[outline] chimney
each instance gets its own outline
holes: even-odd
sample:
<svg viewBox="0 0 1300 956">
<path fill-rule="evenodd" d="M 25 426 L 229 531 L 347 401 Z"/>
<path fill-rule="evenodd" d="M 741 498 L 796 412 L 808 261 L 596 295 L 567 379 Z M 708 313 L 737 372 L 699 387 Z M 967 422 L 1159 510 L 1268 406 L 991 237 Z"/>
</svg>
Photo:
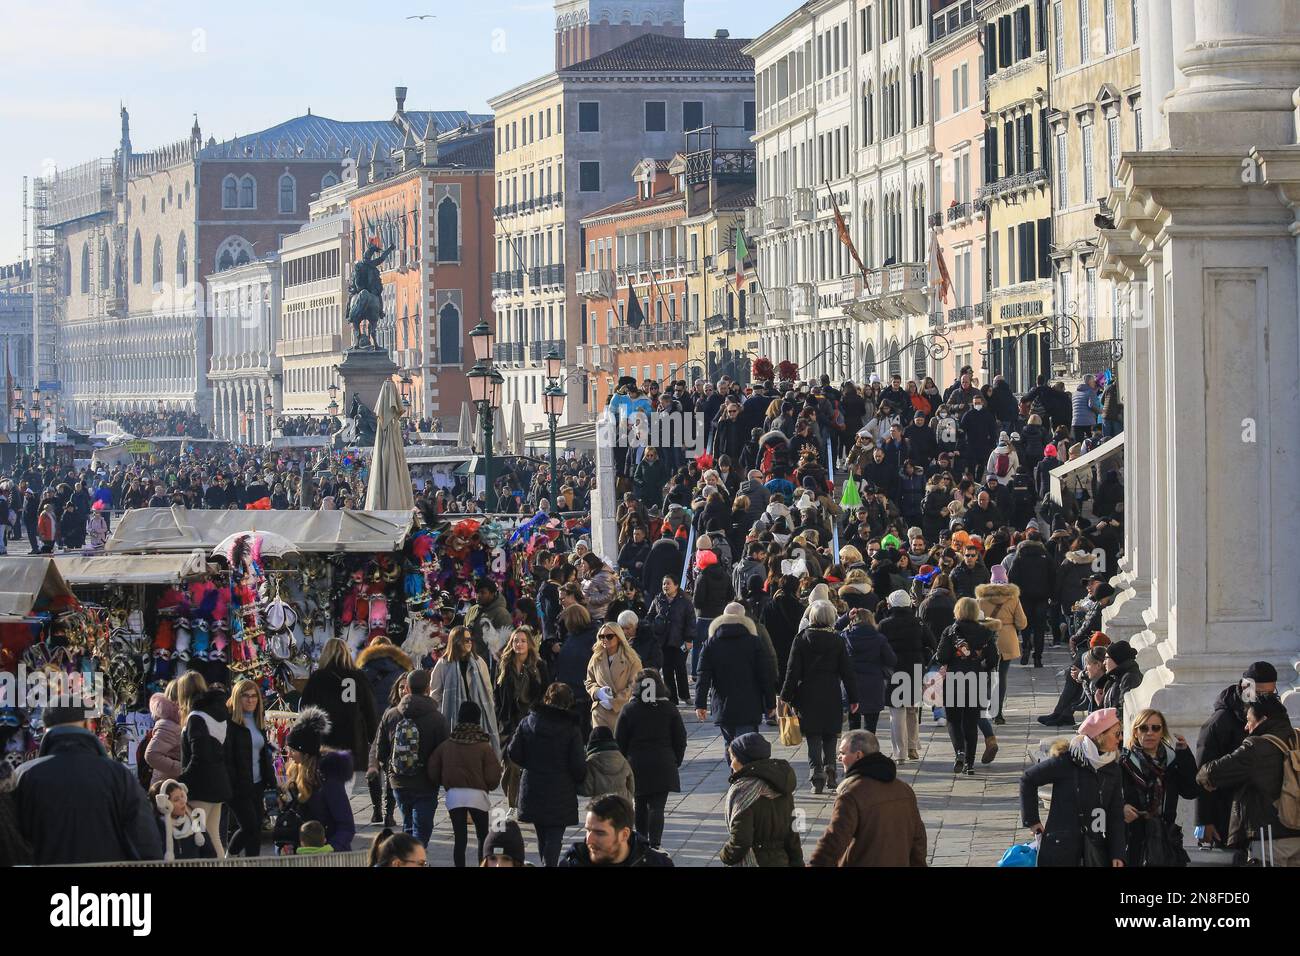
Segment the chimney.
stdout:
<svg viewBox="0 0 1300 956">
<path fill-rule="evenodd" d="M 725 39 L 729 38 L 729 30 L 725 29 L 718 29 L 715 33 L 715 39 Z"/>
<path fill-rule="evenodd" d="M 404 86 L 399 86 L 395 88 L 395 93 L 397 109 L 397 114 L 403 114 L 405 101 L 407 96 L 408 88 Z"/>
</svg>

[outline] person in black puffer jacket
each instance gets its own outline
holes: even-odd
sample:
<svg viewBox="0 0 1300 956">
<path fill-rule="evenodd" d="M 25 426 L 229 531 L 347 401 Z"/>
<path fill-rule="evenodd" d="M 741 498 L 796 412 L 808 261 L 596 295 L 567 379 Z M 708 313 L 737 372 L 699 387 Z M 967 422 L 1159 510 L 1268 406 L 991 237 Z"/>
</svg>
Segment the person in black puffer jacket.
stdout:
<svg viewBox="0 0 1300 956">
<path fill-rule="evenodd" d="M 181 752 L 181 773 L 177 780 L 188 788 L 191 806 L 204 811 L 210 836 L 219 858 L 226 856 L 220 838 L 222 809 L 233 795 L 231 753 L 228 741 L 228 712 L 225 692 L 210 688 L 199 695 L 183 729 Z"/>
<path fill-rule="evenodd" d="M 716 553 L 710 550 L 699 550 L 696 554 L 696 565 L 699 572 L 695 582 L 693 601 L 697 619 L 696 635 L 690 653 L 690 672 L 693 677 L 697 676 L 699 655 L 709 634 L 709 625 L 714 618 L 723 614 L 725 607 L 734 597 L 730 580 Z"/>
<path fill-rule="evenodd" d="M 1122 777 L 1118 762 L 1122 731 L 1118 717 L 1113 710 L 1103 709 L 1091 714 L 1080 726 L 1078 735 L 1068 742 L 1060 741 L 1052 747 L 1049 758 L 1028 768 L 1021 777 L 1020 792 L 1024 825 L 1042 837 L 1037 859 L 1037 866 L 1080 867 L 1108 861 L 1113 866 L 1123 866 L 1126 862 Z M 1084 851 L 1082 821 L 1094 822 L 1105 831 L 1091 854 Z M 1040 822 L 1038 789 L 1048 784 L 1052 785 L 1049 814 L 1046 827 Z"/>
<path fill-rule="evenodd" d="M 301 696 L 302 706 L 319 706 L 329 717 L 330 728 L 323 741 L 326 747 L 363 755 L 368 754 L 378 726 L 375 705 L 371 697 L 371 686 L 365 675 L 354 666 L 348 646 L 341 640 L 333 638 L 325 642 L 317 669 L 308 679 Z"/>
<path fill-rule="evenodd" d="M 585 750 L 574 715 L 575 702 L 568 684 L 557 682 L 548 687 L 544 699 L 519 725 L 508 747 L 508 758 L 522 769 L 519 797 L 519 821 L 533 824 L 537 832 L 539 855 L 546 866 L 556 866 L 560 857 L 565 829 L 578 822 L 577 805 L 578 787 L 585 779 L 587 770 Z"/>
<path fill-rule="evenodd" d="M 954 772 L 973 775 L 980 711 L 989 705 L 991 684 L 989 674 L 996 670 L 999 659 L 995 634 L 981 622 L 978 601 L 964 597 L 958 600 L 954 608 L 955 623 L 942 634 L 936 657 L 939 664 L 947 668 L 947 675 L 943 683 L 944 705 L 948 729 L 957 757 Z"/>
<path fill-rule="evenodd" d="M 842 694 L 847 697 L 851 714 L 858 710 L 859 699 L 856 679 L 844 640 L 833 629 L 837 616 L 833 603 L 817 600 L 808 609 L 809 625 L 793 641 L 780 698 L 799 715 L 801 732 L 807 741 L 811 785 L 815 793 L 835 784 L 836 739 L 843 726 Z"/>
<path fill-rule="evenodd" d="M 620 714 L 614 730 L 615 741 L 631 767 L 635 783 L 635 810 L 636 830 L 656 848 L 661 845 L 664 826 L 664 813 L 668 795 L 681 790 L 679 768 L 685 756 L 687 737 L 682 718 L 659 673 L 652 669 L 643 669 L 636 677 L 638 686 L 654 688 L 652 694 L 635 694 Z"/>
<path fill-rule="evenodd" d="M 1019 587 L 1021 605 L 1028 621 L 1028 637 L 1022 650 L 1022 664 L 1026 662 L 1031 652 L 1034 660 L 1041 661 L 1046 640 L 1048 603 L 1056 589 L 1056 566 L 1048 555 L 1045 547 L 1035 534 L 1032 534 L 1018 545 L 1008 571 L 1008 581 Z"/>
<path fill-rule="evenodd" d="M 848 650 L 858 689 L 859 709 L 848 718 L 850 730 L 865 729 L 875 733 L 878 725 L 879 716 L 885 705 L 887 676 L 896 666 L 897 658 L 888 639 L 877 629 L 873 615 L 864 609 L 849 611 L 847 626 L 842 631 Z"/>
<path fill-rule="evenodd" d="M 1101 706 L 1115 709 L 1121 720 L 1123 720 L 1123 700 L 1126 693 L 1137 688 L 1141 684 L 1143 676 L 1136 659 L 1136 652 L 1127 641 L 1118 641 L 1107 646 L 1107 656 L 1105 664 L 1106 677 L 1102 686 L 1103 698 Z"/>
<path fill-rule="evenodd" d="M 722 613 L 710 623 L 709 637 L 701 653 L 695 704 L 697 717 L 702 721 L 711 714 L 723 737 L 724 749 L 738 735 L 757 730 L 764 714 L 771 710 L 775 703 L 765 667 L 755 624 L 747 615 Z"/>
<path fill-rule="evenodd" d="M 385 637 L 378 636 L 357 656 L 356 665 L 362 672 L 370 684 L 376 723 L 382 718 L 393 686 L 401 675 L 414 669 L 415 665 L 410 658 Z"/>
<path fill-rule="evenodd" d="M 1198 738 L 1196 758 L 1198 766 L 1203 766 L 1235 751 L 1245 739 L 1246 705 L 1243 695 L 1248 687 L 1255 695 L 1276 694 L 1277 670 L 1268 661 L 1259 661 L 1251 664 L 1244 672 L 1240 681 L 1226 688 L 1217 696 L 1212 716 L 1202 729 Z M 1197 802 L 1196 825 L 1205 827 L 1205 842 L 1222 846 L 1228 834 L 1232 801 L 1230 792 L 1202 793 Z"/>
<path fill-rule="evenodd" d="M 936 575 L 931 581 L 928 593 L 918 609 L 920 617 L 937 649 L 937 636 L 942 634 L 954 623 L 954 611 L 956 596 L 952 590 L 951 579 L 943 573 Z"/>
</svg>

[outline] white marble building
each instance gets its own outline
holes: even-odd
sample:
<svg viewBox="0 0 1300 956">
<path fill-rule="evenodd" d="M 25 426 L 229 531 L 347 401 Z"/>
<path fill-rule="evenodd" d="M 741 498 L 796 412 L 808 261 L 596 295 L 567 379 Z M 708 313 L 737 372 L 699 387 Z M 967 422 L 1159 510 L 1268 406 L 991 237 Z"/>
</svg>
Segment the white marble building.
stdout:
<svg viewBox="0 0 1300 956">
<path fill-rule="evenodd" d="M 1297 312 L 1300 220 L 1300 137 L 1295 106 L 1300 102 L 1300 0 L 1248 3 L 1207 0 L 1144 0 L 1139 11 L 1145 151 L 1124 154 L 1109 202 L 1117 228 L 1100 232 L 1104 268 L 1130 298 L 1121 391 L 1125 395 L 1126 553 L 1118 583 L 1126 589 L 1103 625 L 1109 635 L 1130 637 L 1145 675 L 1142 685 L 1130 694 L 1125 708 L 1154 706 L 1188 737 L 1212 712 L 1215 695 L 1255 660 L 1271 661 L 1292 715 L 1300 715 L 1296 668 L 1300 662 L 1300 591 L 1294 585 L 1300 559 L 1300 480 L 1294 436 L 1300 428 L 1300 316 Z"/>
<path fill-rule="evenodd" d="M 759 268 L 768 297 L 759 304 L 765 319 L 759 351 L 793 360 L 808 374 L 860 379 L 898 347 L 926 328 L 927 189 L 934 160 L 932 125 L 928 113 L 928 8 L 919 0 L 821 0 L 801 7 L 746 48 L 755 57 L 758 120 L 757 124 L 758 204 L 749 217 L 749 232 L 757 237 Z M 834 215 L 836 203 L 867 271 L 865 278 L 838 235 Z"/>
<path fill-rule="evenodd" d="M 280 414 L 280 359 L 275 353 L 281 315 L 281 270 L 278 256 L 273 256 L 208 276 L 207 281 L 211 299 L 213 346 L 208 378 L 212 392 L 214 436 L 241 443 L 262 444 L 270 438 L 269 418 L 265 404 L 270 397 L 274 415 Z"/>
</svg>

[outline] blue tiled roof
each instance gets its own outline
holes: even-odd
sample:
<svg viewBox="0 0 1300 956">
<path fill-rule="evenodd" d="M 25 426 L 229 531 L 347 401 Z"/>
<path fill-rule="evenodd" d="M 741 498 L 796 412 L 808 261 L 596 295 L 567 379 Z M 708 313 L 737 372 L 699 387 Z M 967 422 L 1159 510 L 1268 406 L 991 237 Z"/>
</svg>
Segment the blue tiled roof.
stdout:
<svg viewBox="0 0 1300 956">
<path fill-rule="evenodd" d="M 407 130 L 394 119 L 370 121 L 340 121 L 308 113 L 264 130 L 208 146 L 200 152 L 200 160 L 263 158 L 284 154 L 285 149 L 304 157 L 334 160 L 357 154 L 357 146 L 368 152 L 377 142 L 382 150 L 400 147 Z M 405 115 L 417 140 L 422 140 L 431 115 L 439 132 L 445 132 L 461 126 L 491 119 L 491 114 L 474 114 L 461 110 L 447 111 L 409 111 Z"/>
</svg>

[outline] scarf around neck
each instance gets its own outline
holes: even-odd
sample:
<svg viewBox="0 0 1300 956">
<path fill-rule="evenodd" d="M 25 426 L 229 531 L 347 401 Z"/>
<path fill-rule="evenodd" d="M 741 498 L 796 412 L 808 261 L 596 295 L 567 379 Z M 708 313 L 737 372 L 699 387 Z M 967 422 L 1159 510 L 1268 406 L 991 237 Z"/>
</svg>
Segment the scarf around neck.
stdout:
<svg viewBox="0 0 1300 956">
<path fill-rule="evenodd" d="M 742 776 L 735 780 L 727 791 L 724 810 L 726 827 L 730 830 L 734 820 L 758 800 L 763 798 L 772 799 L 779 798 L 780 794 L 765 781 L 758 777 Z M 758 866 L 752 846 L 746 852 L 740 866 L 745 867 Z"/>
<path fill-rule="evenodd" d="M 1100 752 L 1092 739 L 1081 734 L 1074 737 L 1069 746 L 1069 752 L 1076 762 L 1089 765 L 1095 770 L 1099 770 L 1115 761 L 1119 755 L 1119 751 L 1112 751 L 1104 754 Z"/>
</svg>

